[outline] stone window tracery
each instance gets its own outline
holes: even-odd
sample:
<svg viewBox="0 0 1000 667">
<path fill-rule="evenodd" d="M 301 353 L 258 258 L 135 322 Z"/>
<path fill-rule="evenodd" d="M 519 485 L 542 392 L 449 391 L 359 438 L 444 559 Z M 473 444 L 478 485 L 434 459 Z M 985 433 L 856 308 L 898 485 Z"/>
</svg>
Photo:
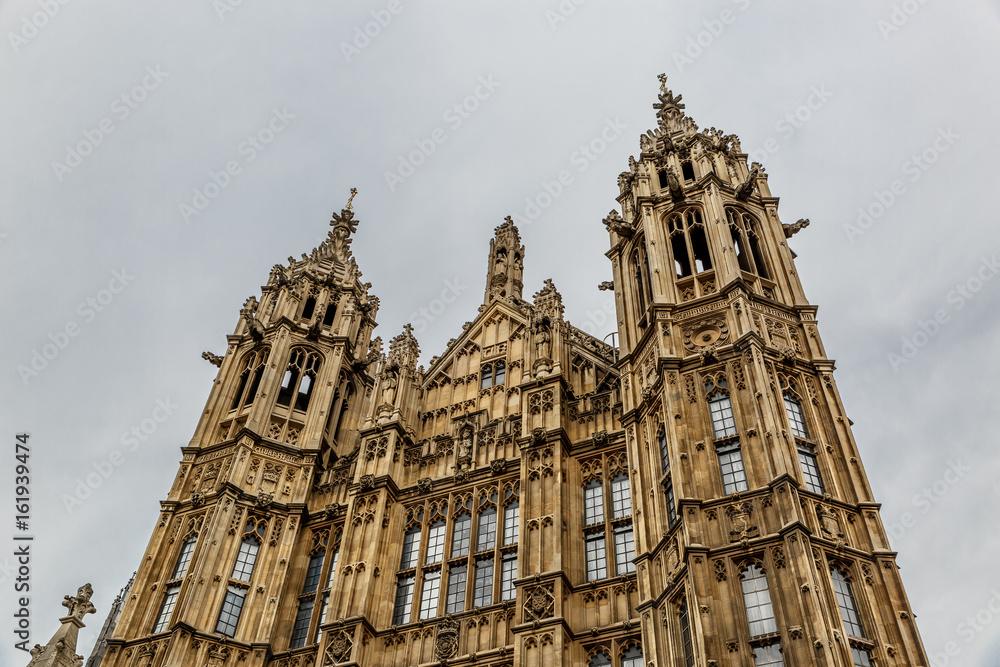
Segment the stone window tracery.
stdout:
<svg viewBox="0 0 1000 667">
<path fill-rule="evenodd" d="M 242 370 L 239 377 L 239 381 L 230 406 L 230 411 L 243 410 L 252 406 L 256 397 L 270 351 L 269 347 L 265 346 L 247 354 L 244 360 Z"/>
<path fill-rule="evenodd" d="M 495 386 L 501 385 L 505 383 L 506 368 L 505 361 L 499 360 L 481 365 L 481 389 L 486 389 Z"/>
<path fill-rule="evenodd" d="M 755 274 L 766 279 L 770 277 L 761 247 L 760 227 L 756 218 L 749 213 L 733 208 L 727 208 L 726 213 L 739 266 L 742 271 Z"/>
<path fill-rule="evenodd" d="M 228 637 L 233 637 L 241 614 L 249 584 L 267 528 L 267 520 L 250 517 L 246 523 L 243 536 L 231 574 L 222 608 L 219 615 L 215 631 Z"/>
<path fill-rule="evenodd" d="M 319 371 L 320 363 L 320 357 L 318 353 L 312 352 L 304 348 L 293 348 L 291 351 L 288 366 L 280 387 L 277 401 L 278 405 L 287 406 L 292 406 L 295 411 L 305 412 L 308 408 L 314 384 Z"/>
<path fill-rule="evenodd" d="M 584 489 L 584 527 L 585 576 L 587 581 L 595 581 L 635 571 L 634 559 L 635 555 L 630 482 L 627 472 L 628 468 L 626 452 L 621 452 L 601 456 L 581 464 L 585 476 Z M 609 573 L 608 553 L 613 554 L 614 574 Z M 609 484 L 609 492 L 605 492 L 605 483 Z"/>
<path fill-rule="evenodd" d="M 693 207 L 673 214 L 668 219 L 668 236 L 676 279 L 684 278 L 713 269 L 713 265 L 700 209 Z"/>
</svg>

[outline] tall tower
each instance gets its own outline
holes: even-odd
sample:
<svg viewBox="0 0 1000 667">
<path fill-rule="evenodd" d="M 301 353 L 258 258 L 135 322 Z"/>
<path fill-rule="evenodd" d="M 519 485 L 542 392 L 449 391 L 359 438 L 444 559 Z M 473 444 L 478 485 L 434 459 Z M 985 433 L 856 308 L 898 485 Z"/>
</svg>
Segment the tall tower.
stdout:
<svg viewBox="0 0 1000 667">
<path fill-rule="evenodd" d="M 623 421 L 631 462 L 649 462 L 632 468 L 643 645 L 646 659 L 659 665 L 822 665 L 827 666 L 926 665 L 927 660 L 840 396 L 817 327 L 816 308 L 805 299 L 787 240 L 809 223 L 782 224 L 763 169 L 757 162 L 748 167 L 737 137 L 712 128 L 700 131 L 661 76 L 656 128 L 641 136 L 640 154 L 619 177 L 619 208 L 604 220 L 610 235 L 621 349 L 619 368 L 623 390 Z"/>
<path fill-rule="evenodd" d="M 384 349 L 373 333 L 378 299 L 370 295 L 349 249 L 357 223 L 350 203 L 333 218 L 328 239 L 311 253 L 274 267 L 260 297 L 247 299 L 224 356 L 203 355 L 220 369 L 195 435 L 187 447 L 142 561 L 105 646 L 88 667 L 295 667 L 447 665 L 453 667 L 638 667 L 861 666 L 926 667 L 927 662 L 871 492 L 817 331 L 816 310 L 803 296 L 786 239 L 808 223 L 781 224 L 761 166 L 748 167 L 735 136 L 697 128 L 662 80 L 657 127 L 641 137 L 641 154 L 619 178 L 619 208 L 607 216 L 615 290 L 621 350 L 614 349 L 569 323 L 556 285 L 547 279 L 529 302 L 523 298 L 524 245 L 510 217 L 497 227 L 490 245 L 483 304 L 441 354 L 418 367 L 419 347 L 409 325 Z"/>
</svg>

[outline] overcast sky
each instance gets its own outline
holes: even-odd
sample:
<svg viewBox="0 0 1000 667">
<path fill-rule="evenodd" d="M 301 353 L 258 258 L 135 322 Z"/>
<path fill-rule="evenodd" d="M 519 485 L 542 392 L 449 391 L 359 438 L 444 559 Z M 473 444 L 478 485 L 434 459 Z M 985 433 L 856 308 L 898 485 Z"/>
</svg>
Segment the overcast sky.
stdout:
<svg viewBox="0 0 1000 667">
<path fill-rule="evenodd" d="M 125 2 L 0 1 L 0 288 L 5 319 L 0 357 L 4 473 L 0 479 L 0 554 L 12 553 L 14 434 L 31 433 L 32 642 L 46 643 L 57 625 L 62 597 L 89 580 L 98 612 L 82 632 L 79 653 L 88 654 L 112 599 L 136 568 L 217 370 L 199 357 L 205 349 L 222 354 L 244 299 L 258 293 L 272 265 L 313 249 L 354 186 L 358 230 L 352 248 L 381 302 L 378 334 L 387 340 L 412 320 L 426 362 L 475 315 L 484 290 L 488 240 L 506 215 L 522 216 L 526 298 L 551 277 L 564 296 L 568 319 L 600 337 L 611 331 L 609 295 L 596 287 L 611 276 L 603 218 L 615 204 L 616 178 L 654 118 L 658 73 L 664 72 L 698 124 L 736 134 L 766 167 L 784 222 L 810 217 L 812 225 L 791 241 L 808 299 L 819 306 L 820 328 L 884 519 L 893 528 L 905 585 L 929 653 L 952 651 L 951 666 L 995 667 L 1000 650 L 1000 620 L 985 608 L 999 590 L 998 313 L 996 172 L 1000 5 L 996 2 L 847 1 L 830 3 L 740 1 L 607 3 L 537 2 L 266 3 L 259 0 Z M 0 665 L 23 666 L 29 656 L 11 649 L 12 573 L 0 572 Z M 124 458 L 95 489 L 79 485 L 117 450 Z M 536 211 L 530 205 L 564 169 L 573 181 Z M 143 425 L 152 433 L 126 447 L 121 435 Z M 603 153 L 581 153 L 607 128 Z M 435 303 L 445 289 L 459 295 L 446 309 Z"/>
</svg>

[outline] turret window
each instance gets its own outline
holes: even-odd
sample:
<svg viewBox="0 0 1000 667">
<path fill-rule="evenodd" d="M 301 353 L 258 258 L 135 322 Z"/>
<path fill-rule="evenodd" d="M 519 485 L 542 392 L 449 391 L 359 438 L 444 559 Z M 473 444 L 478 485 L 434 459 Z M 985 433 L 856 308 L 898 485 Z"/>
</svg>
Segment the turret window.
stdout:
<svg viewBox="0 0 1000 667">
<path fill-rule="evenodd" d="M 298 648 L 305 645 L 308 635 L 316 599 L 315 593 L 319 587 L 324 569 L 323 566 L 327 551 L 330 534 L 328 529 L 313 531 L 313 542 L 307 567 L 290 641 L 290 648 Z M 339 536 L 335 541 L 339 549 Z M 321 613 L 326 614 L 325 606 Z M 329 587 L 329 580 L 325 583 Z M 327 603 L 324 597 L 324 605 Z"/>
<path fill-rule="evenodd" d="M 722 374 L 714 378 L 710 378 L 706 381 L 705 390 L 708 397 L 708 403 L 714 438 L 719 439 L 737 435 L 732 403 L 728 391 L 728 383 Z"/>
<path fill-rule="evenodd" d="M 668 222 L 668 234 L 677 278 L 682 278 L 709 270 L 713 267 L 708 243 L 700 210 L 695 208 L 691 208 L 684 211 L 671 215 Z"/>
<path fill-rule="evenodd" d="M 866 638 L 851 584 L 844 572 L 838 567 L 834 566 L 831 570 L 834 591 L 841 617 L 848 635 L 859 638 Z"/>
<path fill-rule="evenodd" d="M 665 429 L 661 424 L 657 433 L 657 441 L 661 465 L 661 472 L 665 475 L 670 469 L 670 464 L 669 457 L 668 444 Z"/>
<path fill-rule="evenodd" d="M 758 636 L 777 632 L 777 628 L 766 575 L 762 569 L 757 564 L 751 564 L 742 571 L 740 576 L 743 599 L 751 636 Z"/>
<path fill-rule="evenodd" d="M 652 291 L 650 279 L 649 265 L 644 243 L 644 239 L 641 237 L 636 240 L 636 247 L 632 255 L 633 272 L 635 281 L 635 291 L 637 302 L 638 315 L 641 317 L 652 298 Z"/>
<path fill-rule="evenodd" d="M 158 615 L 151 632 L 156 633 L 166 630 L 177 601 L 183 580 L 188 568 L 197 540 L 197 533 L 192 533 L 184 540 L 167 585 Z"/>
<path fill-rule="evenodd" d="M 691 623 L 686 599 L 682 599 L 678 612 L 681 634 L 681 642 L 684 661 L 684 667 L 695 667 L 695 661 Z"/>
<path fill-rule="evenodd" d="M 154 634 L 165 630 L 174 609 L 181 585 L 174 585 L 167 588 L 157 619 L 152 630 Z"/>
<path fill-rule="evenodd" d="M 746 491 L 748 488 L 739 441 L 717 446 L 717 452 L 721 476 L 725 495 Z"/>
<path fill-rule="evenodd" d="M 197 535 L 191 535 L 185 540 L 183 544 L 172 574 L 171 579 L 182 579 L 185 575 L 191 559 L 197 539 Z"/>
<path fill-rule="evenodd" d="M 726 212 L 738 264 L 741 270 L 758 275 L 766 279 L 770 277 L 761 247 L 760 227 L 756 218 L 748 213 L 729 207 Z"/>
<path fill-rule="evenodd" d="M 481 389 L 485 389 L 499 385 L 504 384 L 506 371 L 505 362 L 501 360 L 491 363 L 483 364 L 481 368 Z"/>
<path fill-rule="evenodd" d="M 692 163 L 689 161 L 685 161 L 681 163 L 682 173 L 683 179 L 686 181 L 691 181 L 695 180 L 695 175 Z"/>
<path fill-rule="evenodd" d="M 252 405 L 256 396 L 270 350 L 270 347 L 263 347 L 248 354 L 245 358 L 236 391 L 229 410 L 246 408 Z"/>
<path fill-rule="evenodd" d="M 316 304 L 316 299 L 314 296 L 310 296 L 306 299 L 301 316 L 301 319 L 306 320 L 311 320 L 312 316 L 313 316 Z"/>
<path fill-rule="evenodd" d="M 821 495 L 825 494 L 825 490 L 813 446 L 800 442 L 797 446 L 798 457 L 799 459 L 807 489 L 812 492 Z"/>
<path fill-rule="evenodd" d="M 791 429 L 794 435 L 801 438 L 809 438 L 808 432 L 802 407 L 800 403 L 794 396 L 789 393 L 785 393 L 783 397 L 786 411 Z"/>
<path fill-rule="evenodd" d="M 216 627 L 216 632 L 233 638 L 240 617 L 249 583 L 267 527 L 267 521 L 250 518 L 245 526 L 243 539 L 240 545 L 227 588 L 226 594 Z"/>
<path fill-rule="evenodd" d="M 337 310 L 336 304 L 332 303 L 328 303 L 326 307 L 324 316 L 323 321 L 323 325 L 328 327 L 332 325 L 334 322 Z"/>
<path fill-rule="evenodd" d="M 437 616 L 440 590 L 441 574 L 441 570 L 435 570 L 424 573 L 419 618 L 423 620 Z"/>
<path fill-rule="evenodd" d="M 603 456 L 581 464 L 585 477 L 584 490 L 584 546 L 587 581 L 594 581 L 635 571 L 634 559 L 635 553 L 630 482 L 627 473 L 627 455 L 623 452 Z M 609 550 L 613 557 L 615 571 L 611 575 L 608 568 Z M 609 492 L 605 493 L 604 482 L 610 475 Z"/>
<path fill-rule="evenodd" d="M 318 354 L 310 352 L 302 348 L 292 349 L 288 367 L 282 381 L 278 396 L 277 403 L 284 406 L 289 406 L 294 396 L 294 410 L 299 411 L 307 411 L 313 387 L 320 365 L 320 358 Z"/>
</svg>

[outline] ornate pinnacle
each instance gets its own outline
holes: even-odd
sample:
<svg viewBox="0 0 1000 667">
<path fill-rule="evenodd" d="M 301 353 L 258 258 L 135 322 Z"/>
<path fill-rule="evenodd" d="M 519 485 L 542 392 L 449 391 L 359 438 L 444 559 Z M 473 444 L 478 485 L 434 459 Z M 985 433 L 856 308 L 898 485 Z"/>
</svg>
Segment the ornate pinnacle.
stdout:
<svg viewBox="0 0 1000 667">
<path fill-rule="evenodd" d="M 660 82 L 660 88 L 661 92 L 666 93 L 669 91 L 666 87 L 667 75 L 664 73 L 660 73 L 657 77 Z"/>
<path fill-rule="evenodd" d="M 351 195 L 346 207 L 341 210 L 340 214 L 334 213 L 329 226 L 334 227 L 334 235 L 345 242 L 349 244 L 350 242 L 349 236 L 356 231 L 358 222 L 354 218 L 354 214 L 351 208 L 353 200 L 357 192 L 357 188 L 351 188 Z"/>
<path fill-rule="evenodd" d="M 357 193 L 357 188 L 352 187 L 350 190 L 351 195 L 346 206 L 346 210 L 351 210 L 353 200 Z"/>
</svg>

